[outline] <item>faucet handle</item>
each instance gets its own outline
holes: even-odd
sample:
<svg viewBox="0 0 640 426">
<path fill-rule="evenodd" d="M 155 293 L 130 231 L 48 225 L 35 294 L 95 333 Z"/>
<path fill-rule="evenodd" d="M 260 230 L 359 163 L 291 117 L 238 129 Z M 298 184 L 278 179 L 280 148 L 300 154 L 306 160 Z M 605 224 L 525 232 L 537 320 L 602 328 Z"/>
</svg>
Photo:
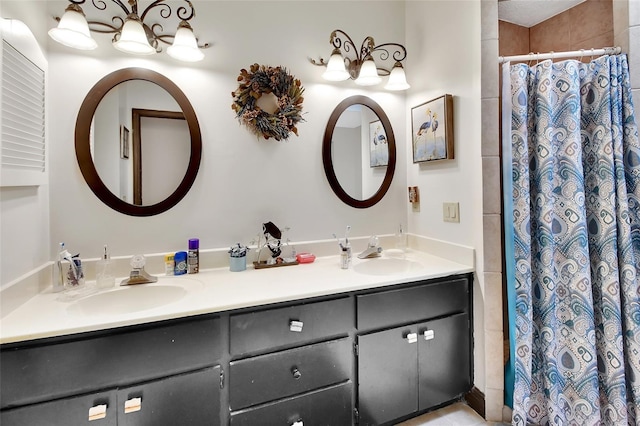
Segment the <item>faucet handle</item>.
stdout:
<svg viewBox="0 0 640 426">
<path fill-rule="evenodd" d="M 377 235 L 372 235 L 369 240 L 369 242 L 368 244 L 370 248 L 374 248 L 378 246 L 379 240 Z"/>
<path fill-rule="evenodd" d="M 137 254 L 139 255 L 135 255 L 131 258 L 130 265 L 135 269 L 141 269 L 145 267 L 146 261 L 145 257 L 143 255 Z"/>
</svg>

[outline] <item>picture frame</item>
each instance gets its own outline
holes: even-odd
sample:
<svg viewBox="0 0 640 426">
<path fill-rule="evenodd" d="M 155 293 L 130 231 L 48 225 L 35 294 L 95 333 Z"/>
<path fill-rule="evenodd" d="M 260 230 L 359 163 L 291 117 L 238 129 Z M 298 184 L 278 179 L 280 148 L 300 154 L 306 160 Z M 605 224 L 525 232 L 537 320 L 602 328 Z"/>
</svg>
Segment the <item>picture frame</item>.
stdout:
<svg viewBox="0 0 640 426">
<path fill-rule="evenodd" d="M 414 107 L 411 110 L 413 163 L 430 162 L 454 159 L 453 111 L 453 96 L 449 94 L 445 94 Z"/>
<path fill-rule="evenodd" d="M 389 161 L 389 152 L 387 138 L 385 130 L 380 120 L 376 120 L 369 123 L 369 148 L 370 168 L 387 166 Z"/>
<path fill-rule="evenodd" d="M 126 126 L 122 125 L 120 127 L 120 159 L 129 159 L 129 130 Z"/>
</svg>

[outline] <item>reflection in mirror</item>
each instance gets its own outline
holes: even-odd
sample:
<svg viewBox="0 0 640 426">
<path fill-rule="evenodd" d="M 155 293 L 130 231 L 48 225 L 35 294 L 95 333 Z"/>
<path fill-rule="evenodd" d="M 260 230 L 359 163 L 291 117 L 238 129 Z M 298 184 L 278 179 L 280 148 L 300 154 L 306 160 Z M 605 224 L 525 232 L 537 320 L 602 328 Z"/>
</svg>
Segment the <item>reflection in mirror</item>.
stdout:
<svg viewBox="0 0 640 426">
<path fill-rule="evenodd" d="M 352 207 L 363 208 L 369 207 L 380 201 L 390 186 L 395 168 L 396 151 L 394 135 L 388 118 L 380 106 L 371 99 L 363 96 L 353 96 L 341 102 L 334 110 L 327 125 L 323 143 L 323 161 L 326 175 L 333 190 L 340 199 Z"/>
<path fill-rule="evenodd" d="M 133 172 L 134 205 L 147 205 L 159 202 L 176 189 L 188 167 L 189 161 L 189 134 L 184 115 L 181 111 L 161 111 L 133 108 Z M 165 167 L 171 163 L 171 168 Z"/>
<path fill-rule="evenodd" d="M 373 196 L 383 183 L 386 172 L 386 166 L 388 162 L 388 145 L 385 137 L 383 137 L 382 126 L 376 114 L 368 107 L 359 104 L 355 104 L 348 107 L 339 117 L 334 129 L 331 147 L 333 167 L 338 181 L 345 192 L 355 199 L 360 200 L 365 200 Z"/>
<path fill-rule="evenodd" d="M 92 124 L 92 157 L 99 176 L 109 190 L 123 201 L 137 205 L 153 205 L 163 200 L 176 190 L 188 167 L 190 146 L 188 127 L 179 106 L 169 93 L 153 83 L 141 80 L 133 80 L 119 84 L 108 92 L 97 107 Z"/>
<path fill-rule="evenodd" d="M 177 204 L 186 194 L 194 182 L 200 164 L 202 147 L 200 128 L 193 108 L 183 92 L 167 78 L 153 71 L 140 68 L 128 68 L 111 73 L 98 82 L 87 95 L 78 114 L 75 135 L 76 156 L 82 173 L 88 185 L 100 200 L 117 211 L 134 216 L 147 216 L 162 213 Z"/>
</svg>

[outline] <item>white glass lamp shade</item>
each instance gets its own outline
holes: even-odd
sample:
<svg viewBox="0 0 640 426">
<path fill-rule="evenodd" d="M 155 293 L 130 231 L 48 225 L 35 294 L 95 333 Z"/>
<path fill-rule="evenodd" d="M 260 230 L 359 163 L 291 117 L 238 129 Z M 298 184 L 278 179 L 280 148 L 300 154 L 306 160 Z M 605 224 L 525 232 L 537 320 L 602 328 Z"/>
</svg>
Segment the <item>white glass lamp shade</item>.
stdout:
<svg viewBox="0 0 640 426">
<path fill-rule="evenodd" d="M 345 67 L 344 59 L 341 54 L 340 50 L 336 48 L 332 53 L 328 62 L 326 71 L 324 72 L 322 76 L 325 80 L 332 81 L 343 81 L 351 78 Z"/>
<path fill-rule="evenodd" d="M 196 62 L 202 60 L 204 57 L 204 53 L 198 48 L 196 39 L 194 35 L 191 27 L 186 21 L 182 21 L 179 25 L 172 45 L 167 48 L 167 53 L 175 59 L 188 62 Z"/>
<path fill-rule="evenodd" d="M 82 50 L 91 50 L 97 48 L 97 42 L 91 37 L 89 27 L 82 9 L 77 5 L 72 4 L 67 7 L 57 27 L 51 29 L 48 33 L 51 38 L 60 43 L 66 46 Z"/>
<path fill-rule="evenodd" d="M 396 62 L 390 73 L 387 84 L 385 85 L 385 89 L 395 91 L 406 90 L 410 88 L 410 85 L 407 83 L 405 74 L 404 69 L 400 63 L 401 62 Z"/>
<path fill-rule="evenodd" d="M 141 21 L 136 15 L 132 14 L 127 17 L 122 28 L 120 36 L 113 44 L 115 48 L 126 53 L 144 55 L 150 55 L 156 53 L 156 50 L 150 45 Z"/>
<path fill-rule="evenodd" d="M 358 77 L 355 81 L 356 84 L 363 86 L 369 86 L 378 84 L 381 82 L 381 78 L 378 74 L 376 65 L 373 59 L 369 55 L 364 61 L 361 66 L 360 72 Z"/>
</svg>

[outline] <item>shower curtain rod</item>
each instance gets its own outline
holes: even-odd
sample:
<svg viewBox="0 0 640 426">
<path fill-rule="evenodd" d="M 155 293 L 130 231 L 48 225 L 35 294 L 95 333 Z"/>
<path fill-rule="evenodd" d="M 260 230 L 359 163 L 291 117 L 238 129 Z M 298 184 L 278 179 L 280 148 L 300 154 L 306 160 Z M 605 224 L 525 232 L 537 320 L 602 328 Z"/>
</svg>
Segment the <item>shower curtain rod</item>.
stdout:
<svg viewBox="0 0 640 426">
<path fill-rule="evenodd" d="M 608 47 L 597 49 L 583 49 L 574 51 L 539 53 L 531 53 L 523 55 L 509 56 L 499 56 L 499 63 L 511 61 L 515 62 L 520 61 L 545 60 L 548 59 L 562 59 L 576 57 L 619 54 L 621 52 L 621 48 L 616 46 L 617 47 Z"/>
</svg>

